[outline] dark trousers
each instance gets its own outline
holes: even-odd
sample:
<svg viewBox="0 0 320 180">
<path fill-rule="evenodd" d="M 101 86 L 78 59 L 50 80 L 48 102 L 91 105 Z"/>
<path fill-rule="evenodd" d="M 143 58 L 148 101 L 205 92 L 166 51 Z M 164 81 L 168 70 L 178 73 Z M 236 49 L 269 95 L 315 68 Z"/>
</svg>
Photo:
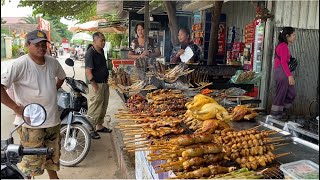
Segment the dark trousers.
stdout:
<svg viewBox="0 0 320 180">
<path fill-rule="evenodd" d="M 291 106 L 293 101 L 294 101 L 296 94 L 295 89 L 293 85 L 289 85 L 289 81 L 288 78 L 283 70 L 282 66 L 281 65 L 277 67 L 274 72 L 274 78 L 276 82 L 276 91 L 273 101 L 271 109 L 271 115 L 275 116 L 280 118 L 283 114 L 285 109 L 287 109 Z"/>
</svg>

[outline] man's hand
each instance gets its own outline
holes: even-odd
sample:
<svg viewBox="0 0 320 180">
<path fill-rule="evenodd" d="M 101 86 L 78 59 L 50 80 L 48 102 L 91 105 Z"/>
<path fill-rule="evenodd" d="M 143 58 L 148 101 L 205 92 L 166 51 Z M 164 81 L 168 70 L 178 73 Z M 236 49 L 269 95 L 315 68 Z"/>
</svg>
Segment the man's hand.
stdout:
<svg viewBox="0 0 320 180">
<path fill-rule="evenodd" d="M 22 105 L 18 104 L 17 105 L 14 109 L 13 109 L 16 114 L 18 117 L 22 117 L 22 115 L 24 107 Z"/>
<path fill-rule="evenodd" d="M 181 49 L 177 52 L 176 57 L 178 57 L 186 51 L 183 49 Z"/>
<path fill-rule="evenodd" d="M 96 93 L 97 92 L 99 88 L 97 84 L 98 83 L 93 82 L 95 83 L 91 83 L 91 84 L 93 88 L 94 93 Z"/>
<path fill-rule="evenodd" d="M 24 116 L 24 120 L 26 124 L 31 125 L 32 125 L 31 122 L 30 117 L 26 116 Z"/>
<path fill-rule="evenodd" d="M 145 50 L 140 56 L 140 58 L 144 58 L 149 57 L 149 51 Z"/>
</svg>

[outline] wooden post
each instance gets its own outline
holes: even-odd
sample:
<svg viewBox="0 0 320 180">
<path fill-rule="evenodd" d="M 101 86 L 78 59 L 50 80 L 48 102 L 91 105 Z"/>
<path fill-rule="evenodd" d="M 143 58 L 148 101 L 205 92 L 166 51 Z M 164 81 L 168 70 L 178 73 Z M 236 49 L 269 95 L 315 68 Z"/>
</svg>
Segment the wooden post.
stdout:
<svg viewBox="0 0 320 180">
<path fill-rule="evenodd" d="M 147 1 L 149 0 L 145 1 L 144 17 L 144 38 L 145 36 L 144 49 L 147 50 L 148 50 L 149 38 L 148 39 L 149 35 L 149 31 L 150 23 L 149 17 L 150 19 L 149 14 L 149 1 Z"/>
<path fill-rule="evenodd" d="M 171 42 L 173 46 L 175 46 L 179 45 L 178 34 L 179 28 L 178 30 L 178 25 L 176 13 L 176 2 L 174 1 L 164 1 L 164 4 L 167 11 L 169 22 L 168 27 L 169 25 L 171 37 Z"/>
<path fill-rule="evenodd" d="M 207 65 L 216 65 L 216 57 L 218 46 L 217 39 L 218 41 L 218 33 L 220 18 L 221 11 L 222 9 L 223 1 L 214 1 L 213 4 L 212 10 L 211 27 L 210 36 L 209 49 L 208 56 Z"/>
<path fill-rule="evenodd" d="M 269 89 L 271 77 L 272 69 L 272 64 L 273 60 L 272 59 L 274 51 L 273 46 L 274 25 L 274 21 L 271 20 L 273 19 L 268 19 L 266 23 L 263 50 L 263 57 L 262 66 L 263 74 L 261 80 L 261 84 L 260 88 L 259 97 L 262 101 L 260 106 L 266 109 L 267 109 L 268 103 L 268 97 L 271 97 L 270 92 L 272 96 L 272 92 Z M 274 3 L 271 1 L 267 1 L 267 6 L 268 10 L 272 13 L 274 13 L 274 11 L 272 7 Z"/>
</svg>

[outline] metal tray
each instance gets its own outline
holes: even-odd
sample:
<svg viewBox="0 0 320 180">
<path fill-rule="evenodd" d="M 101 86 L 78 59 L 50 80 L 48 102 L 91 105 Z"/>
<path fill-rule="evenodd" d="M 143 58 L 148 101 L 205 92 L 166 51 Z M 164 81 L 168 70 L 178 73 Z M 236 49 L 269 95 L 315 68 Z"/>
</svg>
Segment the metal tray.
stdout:
<svg viewBox="0 0 320 180">
<path fill-rule="evenodd" d="M 231 123 L 232 127 L 238 130 L 249 129 L 259 125 L 262 125 L 257 129 L 262 130 L 274 130 L 280 133 L 273 135 L 273 137 L 280 136 L 282 136 L 284 140 L 283 139 L 282 143 L 286 143 L 286 145 L 280 146 L 273 152 L 276 154 L 284 153 L 286 152 L 290 152 L 291 154 L 278 158 L 277 157 L 277 161 L 281 164 L 300 160 L 310 160 L 318 164 L 319 164 L 319 146 L 317 145 L 296 137 L 293 137 L 290 133 L 260 121 L 238 121 L 240 122 L 235 122 Z"/>
</svg>

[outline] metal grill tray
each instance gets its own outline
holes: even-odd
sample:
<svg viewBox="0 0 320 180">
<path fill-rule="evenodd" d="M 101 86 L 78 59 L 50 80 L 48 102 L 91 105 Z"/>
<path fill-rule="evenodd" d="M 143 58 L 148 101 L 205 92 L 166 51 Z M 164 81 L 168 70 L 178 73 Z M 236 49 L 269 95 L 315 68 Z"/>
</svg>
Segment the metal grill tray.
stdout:
<svg viewBox="0 0 320 180">
<path fill-rule="evenodd" d="M 259 121 L 242 121 L 238 122 L 232 122 L 230 126 L 237 130 L 243 130 L 252 128 L 259 125 L 262 125 L 257 128 L 260 130 L 274 130 L 280 132 L 277 134 L 273 135 L 273 137 L 280 136 L 282 136 L 284 139 L 283 143 L 288 143 L 288 144 L 278 147 L 274 152 L 274 154 L 278 154 L 288 152 L 292 153 L 290 154 L 276 159 L 281 164 L 287 163 L 300 160 L 310 160 L 318 164 L 319 164 L 319 146 L 296 137 L 291 136 L 290 133 L 287 132 L 270 125 L 264 123 Z"/>
</svg>

